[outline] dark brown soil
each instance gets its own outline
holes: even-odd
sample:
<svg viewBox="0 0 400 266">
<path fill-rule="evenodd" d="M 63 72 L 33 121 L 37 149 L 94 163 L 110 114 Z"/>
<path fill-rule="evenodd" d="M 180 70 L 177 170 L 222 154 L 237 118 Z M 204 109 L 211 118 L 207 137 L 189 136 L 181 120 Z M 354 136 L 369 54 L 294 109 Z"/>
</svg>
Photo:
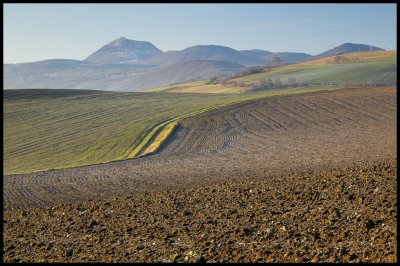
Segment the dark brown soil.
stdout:
<svg viewBox="0 0 400 266">
<path fill-rule="evenodd" d="M 346 169 L 287 175 L 277 178 L 249 179 L 183 189 L 173 189 L 163 192 L 149 192 L 128 196 L 21 211 L 6 212 L 3 220 L 4 236 L 3 257 L 6 262 L 203 262 L 397 262 L 397 235 L 396 162 L 388 162 L 372 166 L 360 166 Z"/>
<path fill-rule="evenodd" d="M 55 261 L 59 262 L 80 261 L 150 262 L 173 261 L 313 262 L 317 261 L 328 262 L 395 262 L 397 257 L 396 132 L 396 90 L 384 88 L 372 89 L 351 89 L 276 97 L 239 104 L 183 120 L 173 137 L 162 149 L 159 154 L 137 159 L 91 166 L 3 177 L 4 214 L 3 227 L 3 249 L 4 261 Z"/>
</svg>

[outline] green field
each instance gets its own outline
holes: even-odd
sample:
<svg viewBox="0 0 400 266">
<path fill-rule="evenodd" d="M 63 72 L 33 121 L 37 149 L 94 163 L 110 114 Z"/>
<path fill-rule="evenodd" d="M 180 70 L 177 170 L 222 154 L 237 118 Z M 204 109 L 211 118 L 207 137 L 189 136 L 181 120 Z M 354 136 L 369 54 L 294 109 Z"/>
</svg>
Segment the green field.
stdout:
<svg viewBox="0 0 400 266">
<path fill-rule="evenodd" d="M 280 90 L 264 93 L 242 94 L 218 94 L 156 93 L 120 92 L 35 89 L 31 90 L 4 90 L 3 102 L 4 146 L 4 174 L 15 174 L 93 164 L 125 159 L 142 154 L 137 152 L 149 147 L 147 141 L 154 139 L 161 129 L 170 123 L 176 123 L 179 119 L 215 108 L 241 101 L 278 94 L 299 93 L 315 90 L 326 89 L 321 87 L 312 89 Z"/>
<path fill-rule="evenodd" d="M 284 66 L 259 73 L 240 77 L 233 78 L 219 84 L 208 84 L 209 80 L 176 84 L 169 86 L 144 90 L 144 91 L 165 92 L 183 92 L 210 93 L 214 92 L 219 93 L 241 93 L 252 90 L 256 84 L 269 79 L 275 80 L 280 79 L 283 84 L 287 83 L 291 79 L 295 79 L 295 83 L 313 85 L 330 84 L 340 86 L 347 84 L 391 85 L 397 84 L 397 62 L 396 51 L 377 51 L 375 52 L 366 52 L 345 54 L 340 56 L 347 58 L 348 62 L 336 63 L 334 61 L 335 56 L 313 60 L 293 65 Z"/>
<path fill-rule="evenodd" d="M 279 78 L 284 82 L 291 78 L 295 78 L 297 82 L 305 83 L 305 82 L 313 84 L 318 83 L 335 83 L 339 84 L 350 83 L 364 83 L 373 84 L 388 83 L 392 85 L 396 83 L 396 74 L 397 70 L 395 62 L 387 61 L 378 61 L 376 62 L 366 62 L 342 64 L 333 64 L 318 66 L 311 65 L 309 66 L 296 66 L 296 65 L 284 67 L 268 72 L 250 75 L 234 79 L 232 81 L 253 82 L 262 79 L 270 78 L 275 79 Z"/>
</svg>

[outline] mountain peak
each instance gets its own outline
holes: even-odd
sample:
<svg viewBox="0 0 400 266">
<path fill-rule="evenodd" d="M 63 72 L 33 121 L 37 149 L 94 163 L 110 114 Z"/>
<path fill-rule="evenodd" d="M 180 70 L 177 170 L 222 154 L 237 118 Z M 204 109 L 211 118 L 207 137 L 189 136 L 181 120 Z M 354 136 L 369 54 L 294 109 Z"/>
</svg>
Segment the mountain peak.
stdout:
<svg viewBox="0 0 400 266">
<path fill-rule="evenodd" d="M 124 43 L 135 42 L 134 40 L 130 40 L 125 38 L 126 37 L 120 37 L 116 39 L 107 44 L 108 45 L 116 47 L 119 46 L 123 45 Z"/>
<path fill-rule="evenodd" d="M 160 50 L 151 43 L 146 41 L 141 41 L 131 40 L 124 37 L 120 37 L 116 39 L 105 45 L 95 52 L 88 56 L 85 60 L 93 63 L 108 64 L 129 63 L 141 61 L 147 59 L 163 52 Z"/>
<path fill-rule="evenodd" d="M 128 39 L 122 36 L 118 38 L 113 41 L 114 42 L 121 42 L 127 40 L 128 40 Z"/>
</svg>

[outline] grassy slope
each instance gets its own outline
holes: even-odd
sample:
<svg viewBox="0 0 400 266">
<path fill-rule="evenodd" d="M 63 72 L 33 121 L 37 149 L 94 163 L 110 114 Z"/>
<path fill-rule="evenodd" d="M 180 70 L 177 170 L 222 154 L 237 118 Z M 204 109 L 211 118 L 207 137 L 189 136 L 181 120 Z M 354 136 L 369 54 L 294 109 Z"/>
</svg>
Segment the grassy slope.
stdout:
<svg viewBox="0 0 400 266">
<path fill-rule="evenodd" d="M 367 61 L 381 60 L 386 61 L 396 60 L 397 51 L 393 50 L 391 51 L 384 51 L 362 52 L 358 52 L 339 55 L 339 56 L 348 58 L 351 61 L 357 60 L 366 62 Z M 325 57 L 318 59 L 316 59 L 297 64 L 298 66 L 305 65 L 322 65 L 331 64 L 335 62 L 335 60 L 334 60 L 336 56 L 331 56 L 329 57 Z"/>
<path fill-rule="evenodd" d="M 298 64 L 283 67 L 267 72 L 237 78 L 232 81 L 236 81 L 248 83 L 267 78 L 278 78 L 285 82 L 289 78 L 295 78 L 298 82 L 321 83 L 375 83 L 386 82 L 395 83 L 397 70 L 396 65 L 396 51 L 389 51 L 381 52 L 376 52 L 355 53 L 340 55 L 350 59 L 350 63 L 334 63 L 335 56 L 310 61 Z M 359 62 L 351 62 L 356 59 Z"/>
<path fill-rule="evenodd" d="M 58 90 L 4 90 L 4 112 L 3 116 L 4 130 L 4 174 L 20 173 L 104 162 L 128 158 L 126 152 L 141 141 L 140 134 L 158 122 L 163 121 L 204 108 L 208 108 L 222 106 L 236 101 L 254 97 L 250 95 L 244 95 L 172 94 L 134 93 Z"/>
<path fill-rule="evenodd" d="M 352 83 L 366 83 L 370 84 L 381 83 L 388 83 L 393 85 L 396 83 L 397 69 L 396 57 L 397 51 L 376 51 L 374 52 L 365 52 L 340 55 L 349 59 L 349 63 L 334 63 L 335 56 L 318 59 L 278 68 L 271 71 L 235 78 L 230 80 L 227 85 L 216 84 L 214 85 L 207 84 L 208 80 L 186 83 L 177 84 L 169 86 L 146 90 L 144 91 L 172 92 L 221 93 L 241 93 L 252 88 L 254 82 L 269 78 L 276 79 L 278 78 L 285 82 L 290 78 L 295 78 L 297 82 L 304 82 L 312 84 L 329 83 L 341 84 Z M 233 82 L 241 83 L 245 86 L 232 86 Z"/>
<path fill-rule="evenodd" d="M 245 100 L 281 94 L 300 93 L 319 89 L 306 88 L 294 90 L 278 90 L 265 93 L 249 94 L 177 94 L 108 92 L 102 91 L 50 90 L 4 90 L 4 109 L 3 120 L 4 128 L 4 174 L 14 174 L 85 165 L 129 158 L 155 151 L 179 119 L 215 108 Z M 147 141 L 156 140 L 154 144 Z"/>
<path fill-rule="evenodd" d="M 270 78 L 275 79 L 279 78 L 284 82 L 291 78 L 295 78 L 298 82 L 321 83 L 379 83 L 385 81 L 394 83 L 396 75 L 395 62 L 383 62 L 379 61 L 377 62 L 366 62 L 342 64 L 333 64 L 318 66 L 291 66 L 283 67 L 274 71 L 256 74 L 234 79 L 236 81 L 248 83 L 263 79 Z"/>
<path fill-rule="evenodd" d="M 246 88 L 237 87 L 233 86 L 224 86 L 220 84 L 208 84 L 210 80 L 198 80 L 200 81 L 180 83 L 162 87 L 151 88 L 142 90 L 140 91 L 145 92 L 173 92 L 194 93 L 232 93 L 245 92 Z"/>
<path fill-rule="evenodd" d="M 148 88 L 149 89 L 140 90 L 143 92 L 158 92 L 166 90 L 177 87 L 177 88 L 186 87 L 196 86 L 205 84 L 209 81 L 207 80 L 198 80 L 200 81 L 188 82 L 180 83 L 162 87 Z"/>
</svg>

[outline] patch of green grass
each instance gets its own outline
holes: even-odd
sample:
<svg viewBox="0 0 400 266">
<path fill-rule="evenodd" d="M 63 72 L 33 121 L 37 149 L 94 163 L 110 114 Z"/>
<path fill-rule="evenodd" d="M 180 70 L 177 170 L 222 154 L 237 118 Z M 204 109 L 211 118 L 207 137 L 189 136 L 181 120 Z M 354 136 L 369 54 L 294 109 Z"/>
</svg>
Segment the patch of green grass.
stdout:
<svg viewBox="0 0 400 266">
<path fill-rule="evenodd" d="M 20 90 L 4 90 L 3 102 L 4 148 L 3 155 L 4 171 L 5 175 L 39 171 L 102 163 L 129 158 L 142 154 L 143 149 L 151 145 L 151 140 L 156 139 L 161 129 L 170 123 L 175 123 L 186 117 L 227 105 L 247 100 L 281 94 L 298 93 L 323 89 L 317 87 L 313 88 L 303 88 L 268 91 L 259 93 L 235 94 L 156 93 L 88 91 L 66 90 L 44 90 L 40 89 Z"/>
<path fill-rule="evenodd" d="M 295 78 L 297 82 L 318 83 L 335 83 L 339 84 L 350 83 L 366 83 L 370 84 L 383 83 L 395 84 L 396 82 L 397 69 L 395 61 L 386 59 L 382 60 L 369 60 L 356 63 L 331 64 L 321 65 L 295 65 L 282 67 L 271 71 L 246 76 L 234 79 L 232 80 L 234 81 L 250 83 L 263 79 L 271 78 L 272 79 L 279 79 L 284 82 L 291 78 Z"/>
<path fill-rule="evenodd" d="M 151 129 L 154 124 L 181 116 L 201 109 L 222 106 L 240 100 L 250 98 L 255 96 L 243 96 L 236 94 L 213 95 L 207 94 L 175 94 L 139 93 L 62 90 L 5 90 L 3 99 L 4 107 L 3 119 L 4 129 L 4 174 L 22 173 L 100 163 L 127 158 L 126 153 L 141 142 L 146 135 L 146 129 Z"/>
<path fill-rule="evenodd" d="M 172 88 L 176 88 L 192 86 L 196 86 L 203 85 L 209 82 L 209 80 L 198 80 L 200 81 L 186 82 L 185 82 L 174 84 L 167 86 L 153 88 L 149 88 L 141 90 L 139 91 L 142 92 L 158 92 L 167 90 Z"/>
</svg>

